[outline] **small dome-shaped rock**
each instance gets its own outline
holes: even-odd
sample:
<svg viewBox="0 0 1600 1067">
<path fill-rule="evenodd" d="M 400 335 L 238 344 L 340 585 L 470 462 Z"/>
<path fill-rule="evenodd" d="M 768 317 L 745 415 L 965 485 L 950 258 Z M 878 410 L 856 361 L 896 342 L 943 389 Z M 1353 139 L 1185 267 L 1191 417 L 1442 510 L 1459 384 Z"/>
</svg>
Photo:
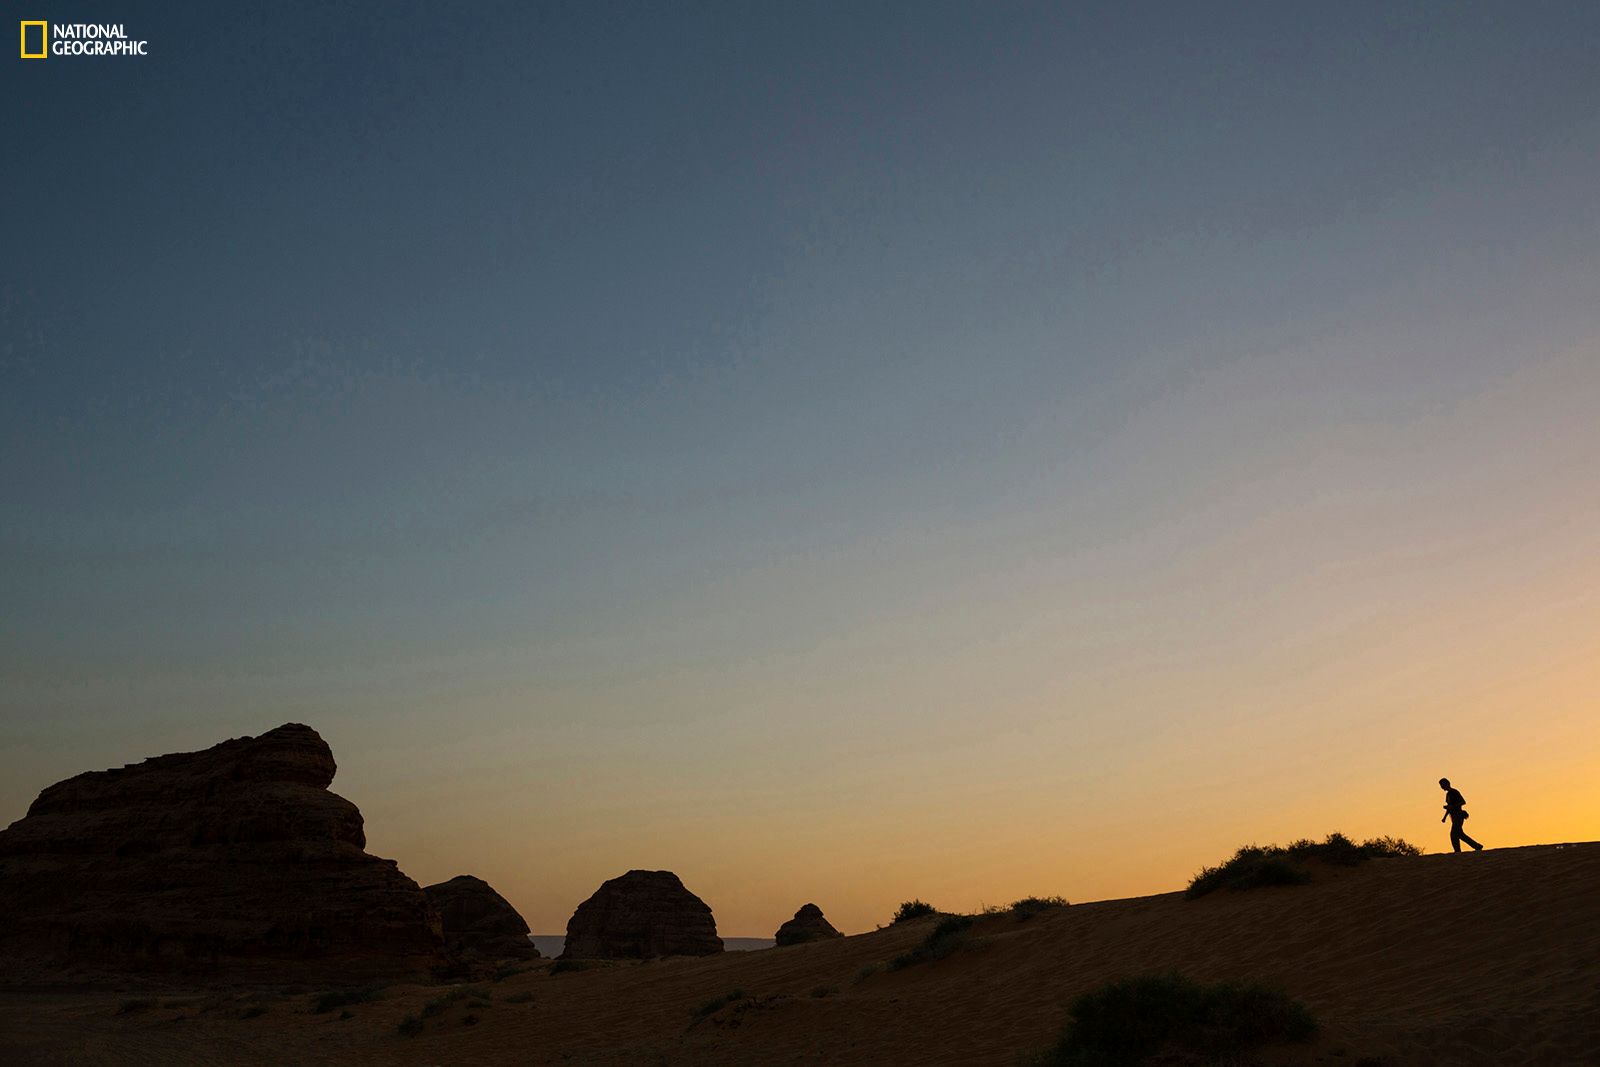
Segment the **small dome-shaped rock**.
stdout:
<svg viewBox="0 0 1600 1067">
<path fill-rule="evenodd" d="M 469 875 L 459 875 L 447 881 L 424 887 L 429 902 L 440 915 L 447 946 L 460 953 L 485 959 L 538 958 L 541 954 L 528 938 L 529 927 L 517 911 L 497 892 L 483 880 Z"/>
<path fill-rule="evenodd" d="M 829 923 L 820 908 L 815 903 L 807 903 L 796 912 L 793 918 L 781 925 L 775 933 L 776 945 L 780 947 L 814 941 L 838 938 L 845 936 Z"/>
<path fill-rule="evenodd" d="M 675 955 L 705 955 L 723 952 L 724 945 L 717 933 L 712 910 L 670 871 L 634 870 L 607 881 L 578 907 L 569 921 L 562 958 L 633 959 Z"/>
</svg>

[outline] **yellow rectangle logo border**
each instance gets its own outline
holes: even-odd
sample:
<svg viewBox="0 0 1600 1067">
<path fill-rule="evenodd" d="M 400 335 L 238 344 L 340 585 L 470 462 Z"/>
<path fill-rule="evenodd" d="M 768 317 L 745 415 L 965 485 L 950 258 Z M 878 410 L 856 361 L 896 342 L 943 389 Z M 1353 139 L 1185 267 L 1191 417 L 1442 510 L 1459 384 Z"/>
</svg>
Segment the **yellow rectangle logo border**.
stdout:
<svg viewBox="0 0 1600 1067">
<path fill-rule="evenodd" d="M 48 57 L 49 39 L 48 21 L 43 20 L 33 21 L 24 20 L 20 22 L 19 45 L 20 57 L 24 59 L 41 59 Z M 41 49 L 36 53 L 30 53 L 27 49 L 27 28 L 35 26 L 41 28 Z"/>
</svg>

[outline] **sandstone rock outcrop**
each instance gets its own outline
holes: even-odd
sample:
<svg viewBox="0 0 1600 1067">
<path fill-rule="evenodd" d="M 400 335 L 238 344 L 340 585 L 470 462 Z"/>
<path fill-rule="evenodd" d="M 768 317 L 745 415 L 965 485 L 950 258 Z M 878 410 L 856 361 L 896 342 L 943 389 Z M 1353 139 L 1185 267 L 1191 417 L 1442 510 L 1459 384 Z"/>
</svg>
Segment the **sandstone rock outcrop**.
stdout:
<svg viewBox="0 0 1600 1067">
<path fill-rule="evenodd" d="M 819 907 L 813 903 L 807 903 L 798 910 L 792 919 L 782 924 L 775 933 L 776 946 L 784 946 L 843 937 L 842 933 L 830 924 Z"/>
<path fill-rule="evenodd" d="M 420 887 L 390 861 L 366 854 L 363 821 L 357 806 L 328 790 L 337 768 L 327 743 L 309 726 L 289 723 L 261 735 L 225 741 L 204 751 L 158 756 L 120 769 L 81 774 L 44 789 L 25 816 L 0 834 L 0 953 L 13 959 L 114 970 L 165 968 L 296 978 L 425 974 L 448 961 L 438 918 Z"/>
<path fill-rule="evenodd" d="M 529 927 L 517 911 L 497 892 L 483 880 L 469 875 L 459 875 L 447 881 L 424 887 L 428 900 L 441 917 L 446 944 L 461 955 L 488 960 L 512 958 L 533 959 L 541 955 L 528 937 Z"/>
<path fill-rule="evenodd" d="M 577 908 L 568 925 L 562 958 L 631 959 L 675 955 L 707 955 L 724 951 L 711 910 L 670 871 L 635 870 L 609 880 Z"/>
</svg>

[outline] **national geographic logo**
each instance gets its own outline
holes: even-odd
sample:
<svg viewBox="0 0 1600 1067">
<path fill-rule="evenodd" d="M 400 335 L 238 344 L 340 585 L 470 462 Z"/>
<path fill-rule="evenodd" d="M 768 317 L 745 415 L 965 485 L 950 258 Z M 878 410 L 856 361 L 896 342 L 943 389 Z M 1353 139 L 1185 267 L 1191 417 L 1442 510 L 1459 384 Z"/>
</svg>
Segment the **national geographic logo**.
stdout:
<svg viewBox="0 0 1600 1067">
<path fill-rule="evenodd" d="M 123 24 L 73 23 L 22 20 L 20 24 L 20 58 L 25 59 L 42 59 L 50 57 L 143 57 L 148 55 L 148 41 L 130 39 Z"/>
</svg>

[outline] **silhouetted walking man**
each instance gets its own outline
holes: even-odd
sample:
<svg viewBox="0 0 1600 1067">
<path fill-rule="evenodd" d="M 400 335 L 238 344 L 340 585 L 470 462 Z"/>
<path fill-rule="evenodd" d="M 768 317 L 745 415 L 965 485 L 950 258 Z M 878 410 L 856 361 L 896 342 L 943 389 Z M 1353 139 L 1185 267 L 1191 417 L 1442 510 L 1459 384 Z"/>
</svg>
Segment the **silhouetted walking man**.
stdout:
<svg viewBox="0 0 1600 1067">
<path fill-rule="evenodd" d="M 1444 807 L 1445 815 L 1441 818 L 1441 822 L 1448 818 L 1451 823 L 1450 837 L 1454 852 L 1460 853 L 1463 840 L 1476 851 L 1484 847 L 1465 833 L 1463 829 L 1463 822 L 1468 818 L 1463 795 L 1451 786 L 1450 781 L 1446 778 L 1440 778 L 1439 784 L 1446 794 Z"/>
</svg>

